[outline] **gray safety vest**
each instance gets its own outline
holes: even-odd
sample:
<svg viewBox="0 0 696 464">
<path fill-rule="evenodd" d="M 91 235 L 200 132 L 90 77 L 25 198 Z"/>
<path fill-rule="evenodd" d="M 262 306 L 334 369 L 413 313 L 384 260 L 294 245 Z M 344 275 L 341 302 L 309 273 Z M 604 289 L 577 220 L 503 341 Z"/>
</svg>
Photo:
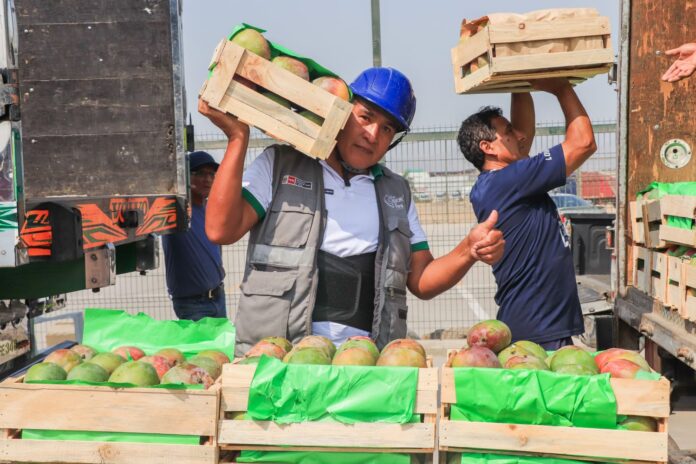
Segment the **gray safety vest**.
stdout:
<svg viewBox="0 0 696 464">
<path fill-rule="evenodd" d="M 264 218 L 251 229 L 239 304 L 235 319 L 236 331 L 236 355 L 240 356 L 263 337 L 272 336 L 286 337 L 294 343 L 311 333 L 312 315 L 318 286 L 317 254 L 322 242 L 326 221 L 323 179 L 323 169 L 320 163 L 287 146 L 277 145 L 270 147 L 274 151 L 272 199 Z M 380 230 L 375 262 L 375 305 L 372 336 L 380 348 L 393 339 L 406 337 L 407 331 L 406 285 L 411 254 L 410 241 L 412 234 L 407 216 L 411 200 L 410 187 L 405 179 L 381 165 L 374 168 L 376 196 L 380 213 Z"/>
</svg>

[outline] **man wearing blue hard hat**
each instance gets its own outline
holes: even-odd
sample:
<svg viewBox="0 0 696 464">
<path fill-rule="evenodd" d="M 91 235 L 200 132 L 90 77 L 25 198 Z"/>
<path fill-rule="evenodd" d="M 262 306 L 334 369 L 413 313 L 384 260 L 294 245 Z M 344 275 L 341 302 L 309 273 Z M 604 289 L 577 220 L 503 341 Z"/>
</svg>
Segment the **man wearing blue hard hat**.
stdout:
<svg viewBox="0 0 696 464">
<path fill-rule="evenodd" d="M 237 340 L 236 354 L 241 355 L 264 336 L 282 336 L 294 342 L 309 334 L 323 335 L 340 344 L 349 336 L 371 336 L 380 348 L 393 339 L 405 337 L 407 332 L 406 289 L 421 299 L 429 299 L 454 286 L 478 259 L 491 264 L 502 256 L 504 244 L 501 233 L 492 229 L 497 217 L 494 212 L 488 220 L 474 228 L 464 240 L 447 255 L 434 260 L 419 220 L 407 181 L 378 163 L 410 129 L 417 103 L 410 82 L 400 71 L 390 68 L 371 68 L 361 73 L 350 86 L 354 96 L 352 113 L 337 139 L 336 147 L 327 160 L 314 160 L 285 145 L 268 147 L 244 172 L 243 167 L 249 136 L 248 125 L 199 101 L 199 111 L 224 131 L 230 141 L 210 195 L 206 231 L 213 242 L 224 244 L 236 242 L 249 232 L 249 244 L 239 306 L 236 316 Z"/>
<path fill-rule="evenodd" d="M 189 230 L 163 236 L 162 240 L 165 257 L 166 279 L 168 291 L 172 300 L 174 312 L 179 319 L 198 320 L 204 317 L 226 317 L 225 298 L 223 282 L 225 275 L 222 263 L 221 249 L 220 245 L 212 243 L 205 234 L 206 201 L 209 194 L 219 165 L 209 153 L 201 151 L 189 153 L 191 205 L 191 221 Z"/>
</svg>

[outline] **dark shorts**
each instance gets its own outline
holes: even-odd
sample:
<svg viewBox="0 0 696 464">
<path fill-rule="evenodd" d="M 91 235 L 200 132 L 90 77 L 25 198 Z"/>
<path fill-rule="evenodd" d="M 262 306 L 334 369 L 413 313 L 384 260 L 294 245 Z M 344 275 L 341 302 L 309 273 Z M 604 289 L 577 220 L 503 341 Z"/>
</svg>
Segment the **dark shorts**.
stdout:
<svg viewBox="0 0 696 464">
<path fill-rule="evenodd" d="M 197 321 L 205 317 L 223 318 L 227 318 L 225 303 L 225 299 L 224 286 L 221 285 L 211 298 L 203 295 L 191 297 L 173 297 L 172 301 L 175 314 L 180 319 Z"/>
<path fill-rule="evenodd" d="M 555 351 L 565 346 L 573 345 L 572 337 L 565 337 L 567 338 L 558 339 L 538 344 L 547 351 Z"/>
</svg>

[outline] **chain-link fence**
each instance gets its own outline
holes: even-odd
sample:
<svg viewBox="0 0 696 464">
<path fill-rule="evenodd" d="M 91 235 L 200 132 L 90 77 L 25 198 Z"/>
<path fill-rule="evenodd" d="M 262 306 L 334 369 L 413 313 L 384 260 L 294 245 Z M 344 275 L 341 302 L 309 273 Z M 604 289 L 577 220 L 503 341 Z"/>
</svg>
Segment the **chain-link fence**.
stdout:
<svg viewBox="0 0 696 464">
<path fill-rule="evenodd" d="M 453 249 L 476 222 L 468 195 L 479 173 L 462 155 L 456 143 L 457 126 L 417 130 L 386 156 L 386 166 L 403 175 L 410 181 L 419 216 L 434 256 L 441 256 Z M 482 319 L 493 318 L 496 312 L 494 298 L 496 287 L 490 267 L 478 262 L 454 288 L 429 301 L 421 301 L 409 294 L 409 330 L 422 337 L 439 330 L 454 331 L 449 336 L 456 337 L 468 327 Z M 98 293 L 86 291 L 69 294 L 67 307 L 61 313 L 76 312 L 88 307 L 116 308 L 135 313 L 141 311 L 159 319 L 175 318 L 166 290 L 162 255 L 160 268 L 145 275 L 132 274 L 118 276 L 116 286 L 101 289 Z M 598 151 L 580 170 L 571 177 L 555 198 L 563 207 L 588 207 L 583 202 L 600 206 L 613 213 L 616 185 L 616 149 L 615 122 L 595 124 Z M 223 248 L 223 260 L 226 271 L 225 285 L 228 313 L 232 319 L 237 305 L 245 257 L 246 238 L 237 243 Z M 562 142 L 565 130 L 561 123 L 539 125 L 531 153 L 537 153 Z M 202 134 L 196 138 L 197 149 L 206 149 L 219 159 L 225 146 L 219 134 Z M 246 162 L 250 163 L 271 141 L 254 132 Z M 44 343 L 47 324 L 38 324 L 37 329 L 37 341 L 40 346 Z"/>
</svg>

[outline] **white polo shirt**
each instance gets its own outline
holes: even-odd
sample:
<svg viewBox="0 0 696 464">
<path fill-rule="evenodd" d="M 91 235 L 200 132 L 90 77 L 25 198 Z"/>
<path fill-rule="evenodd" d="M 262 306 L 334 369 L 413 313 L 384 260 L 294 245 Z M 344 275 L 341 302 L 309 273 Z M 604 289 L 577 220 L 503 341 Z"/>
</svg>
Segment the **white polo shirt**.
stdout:
<svg viewBox="0 0 696 464">
<path fill-rule="evenodd" d="M 341 176 L 325 161 L 321 160 L 327 216 L 326 226 L 320 250 L 341 257 L 353 256 L 377 251 L 379 235 L 379 212 L 374 184 L 375 176 L 379 171 L 374 169 L 369 174 L 352 176 L 347 187 Z M 272 200 L 272 180 L 274 153 L 272 149 L 267 149 L 244 171 L 242 184 L 244 197 L 256 211 L 262 220 Z M 370 336 L 365 331 L 333 322 L 313 322 L 313 334 L 326 336 L 339 346 L 349 337 L 357 335 Z M 409 224 L 413 235 L 410 239 L 411 251 L 428 250 L 427 238 L 418 218 L 417 211 L 412 199 L 408 213 Z"/>
</svg>

